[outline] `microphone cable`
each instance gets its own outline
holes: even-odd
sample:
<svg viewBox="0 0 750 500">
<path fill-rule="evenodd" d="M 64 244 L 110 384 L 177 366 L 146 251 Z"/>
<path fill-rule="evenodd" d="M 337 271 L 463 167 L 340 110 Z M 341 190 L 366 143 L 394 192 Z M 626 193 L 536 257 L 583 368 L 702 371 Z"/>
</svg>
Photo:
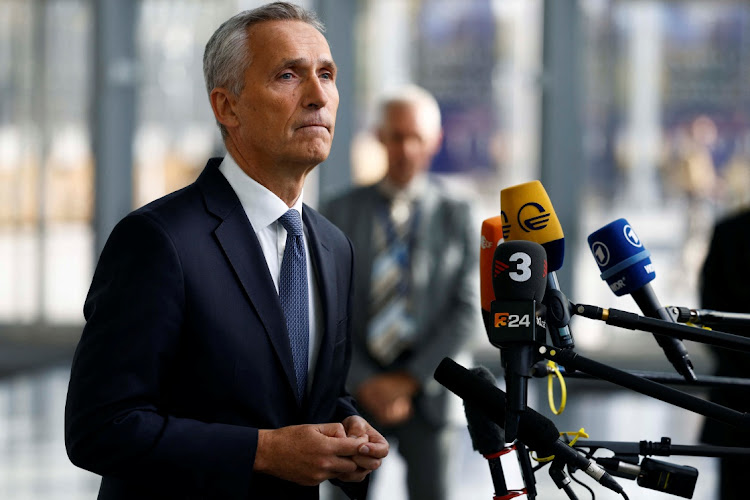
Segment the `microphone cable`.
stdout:
<svg viewBox="0 0 750 500">
<path fill-rule="evenodd" d="M 583 482 L 579 479 L 573 474 L 570 474 L 569 476 L 571 480 L 578 484 L 584 488 L 590 493 L 592 500 L 595 500 L 595 493 L 593 489 L 588 485 Z"/>
</svg>

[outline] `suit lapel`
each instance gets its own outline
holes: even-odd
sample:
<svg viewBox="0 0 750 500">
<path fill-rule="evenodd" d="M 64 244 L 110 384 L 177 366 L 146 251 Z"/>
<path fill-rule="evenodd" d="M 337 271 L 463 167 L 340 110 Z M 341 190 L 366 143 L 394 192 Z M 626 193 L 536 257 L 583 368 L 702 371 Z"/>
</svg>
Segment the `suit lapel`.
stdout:
<svg viewBox="0 0 750 500">
<path fill-rule="evenodd" d="M 310 411 L 314 413 L 316 404 L 320 402 L 319 394 L 324 388 L 321 383 L 314 383 L 320 380 L 321 374 L 330 364 L 333 351 L 337 317 L 333 312 L 336 301 L 335 276 L 335 265 L 331 252 L 321 237 L 319 228 L 309 213 L 310 209 L 306 205 L 303 209 L 303 222 L 307 228 L 308 244 L 311 254 L 311 260 L 319 291 L 323 318 L 321 322 L 323 327 L 319 334 L 321 336 L 320 347 L 317 358 L 311 393 L 308 400 L 310 407 Z"/>
<path fill-rule="evenodd" d="M 437 198 L 432 187 L 428 184 L 425 192 L 421 199 L 419 207 L 419 219 L 413 241 L 410 260 L 411 264 L 411 278 L 412 296 L 418 301 L 427 301 L 429 304 L 414 304 L 414 311 L 430 311 L 429 302 L 431 295 L 428 288 L 431 273 L 436 272 L 434 265 L 436 259 L 434 253 L 441 249 L 431 247 L 432 241 L 438 241 L 442 235 L 434 234 L 435 228 L 433 222 L 437 204 Z M 422 318 L 418 316 L 417 321 L 421 322 Z"/>
<path fill-rule="evenodd" d="M 221 247 L 259 318 L 274 348 L 282 366 L 291 390 L 296 394 L 296 377 L 294 371 L 291 350 L 283 312 L 261 248 L 254 231 L 234 191 L 218 169 L 221 159 L 215 162 L 213 158 L 197 181 L 203 192 L 208 210 L 223 220 L 214 232 Z"/>
</svg>

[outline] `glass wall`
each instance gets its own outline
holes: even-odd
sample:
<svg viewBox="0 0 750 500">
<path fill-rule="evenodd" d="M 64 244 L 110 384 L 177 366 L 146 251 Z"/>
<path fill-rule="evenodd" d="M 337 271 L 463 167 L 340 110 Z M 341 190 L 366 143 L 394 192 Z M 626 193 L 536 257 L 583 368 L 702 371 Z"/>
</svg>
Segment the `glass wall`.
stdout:
<svg viewBox="0 0 750 500">
<path fill-rule="evenodd" d="M 90 10 L 86 1 L 61 1 L 39 2 L 2 1 L 0 7 L 0 170 L 0 322 L 29 323 L 46 320 L 57 322 L 77 322 L 92 266 L 90 225 L 93 199 L 92 186 L 93 166 L 87 116 L 89 87 Z"/>
<path fill-rule="evenodd" d="M 652 285 L 663 304 L 698 307 L 697 280 L 715 219 L 748 204 L 750 193 L 750 160 L 748 149 L 750 135 L 750 24 L 750 7 L 744 2 L 641 2 L 589 0 L 582 3 L 585 22 L 584 44 L 585 76 L 581 83 L 586 96 L 583 102 L 585 167 L 584 208 L 581 212 L 581 224 L 587 234 L 620 217 L 627 218 L 651 253 L 657 276 Z M 581 301 L 637 311 L 632 300 L 616 299 L 598 278 L 598 270 L 584 240 L 579 245 L 575 296 Z M 629 341 L 628 335 L 603 334 L 601 326 L 592 326 L 591 333 L 582 338 L 590 348 L 611 348 L 611 339 Z M 700 372 L 710 372 L 710 359 L 701 359 Z M 700 357 L 703 346 L 691 343 L 689 350 Z"/>
<path fill-rule="evenodd" d="M 384 158 L 372 133 L 372 121 L 378 97 L 400 85 L 413 82 L 433 92 L 441 107 L 445 137 L 444 144 L 433 165 L 434 172 L 471 191 L 478 204 L 479 221 L 499 213 L 499 188 L 538 177 L 540 94 L 536 82 L 541 72 L 542 1 L 509 0 L 505 1 L 473 0 L 458 2 L 450 0 L 386 0 L 363 2 L 357 29 L 356 85 L 359 132 L 352 146 L 354 183 L 370 183 L 382 176 L 385 167 Z"/>
<path fill-rule="evenodd" d="M 662 303 L 696 307 L 697 276 L 714 219 L 750 202 L 750 5 L 743 1 L 579 0 L 581 125 L 566 131 L 569 141 L 582 141 L 584 174 L 579 183 L 581 233 L 585 236 L 619 217 L 627 218 L 651 252 L 657 275 L 653 285 Z M 69 464 L 62 443 L 62 416 L 68 373 L 69 351 L 80 333 L 83 301 L 94 269 L 95 171 L 91 126 L 94 68 L 95 0 L 0 0 L 0 344 L 21 341 L 34 350 L 36 334 L 44 330 L 49 347 L 62 346 L 56 363 L 0 378 L 0 497 L 10 499 L 94 498 L 99 479 Z M 548 83 L 544 65 L 544 0 L 359 0 L 355 24 L 354 138 L 351 144 L 352 181 L 369 184 L 382 175 L 384 158 L 371 132 L 374 107 L 381 92 L 412 81 L 435 93 L 442 107 L 446 139 L 433 171 L 477 201 L 477 223 L 499 213 L 499 189 L 540 177 L 543 88 Z M 133 208 L 192 182 L 210 156 L 224 153 L 203 86 L 201 62 L 204 44 L 220 22 L 239 10 L 260 5 L 261 0 L 139 0 L 135 23 L 137 99 L 133 149 Z M 651 335 L 614 330 L 589 320 L 571 323 L 580 352 L 620 367 L 669 370 Z M 584 239 L 569 241 L 565 266 L 572 266 L 575 286 L 564 290 L 572 300 L 636 311 L 630 298 L 616 298 L 603 283 Z M 659 421 L 642 436 L 615 433 L 610 439 L 659 439 L 672 422 L 678 427 L 670 430 L 686 444 L 695 439 L 702 420 L 648 405 Z M 580 388 L 587 393 L 568 422 L 576 426 L 586 403 L 597 407 L 596 418 L 623 423 L 617 412 L 638 401 Z M 686 342 L 699 373 L 710 373 L 712 362 L 701 345 Z M 710 465 L 702 464 L 702 471 L 700 498 L 711 499 Z M 485 467 L 470 449 L 463 449 L 466 461 L 484 474 Z M 497 354 L 489 344 L 480 347 L 482 357 L 495 362 Z M 649 490 L 636 490 L 637 498 L 652 498 Z M 324 0 L 308 0 L 300 4 L 318 7 Z M 467 489 L 457 489 L 455 498 L 467 498 Z M 344 27 L 329 24 L 329 34 Z"/>
</svg>

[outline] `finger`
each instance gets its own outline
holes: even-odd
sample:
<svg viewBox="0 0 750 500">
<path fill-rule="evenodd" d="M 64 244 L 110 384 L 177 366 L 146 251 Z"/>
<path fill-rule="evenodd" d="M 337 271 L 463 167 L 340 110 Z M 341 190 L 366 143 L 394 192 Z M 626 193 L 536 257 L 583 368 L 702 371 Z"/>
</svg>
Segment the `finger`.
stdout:
<svg viewBox="0 0 750 500">
<path fill-rule="evenodd" d="M 319 424 L 318 429 L 322 434 L 328 437 L 342 438 L 347 436 L 344 426 L 340 423 L 326 423 L 324 424 Z"/>
<path fill-rule="evenodd" d="M 388 442 L 384 436 L 377 431 L 377 430 L 370 426 L 368 430 L 368 437 L 370 443 L 376 443 L 383 444 L 388 446 Z"/>
<path fill-rule="evenodd" d="M 353 460 L 359 468 L 368 470 L 373 471 L 379 468 L 382 463 L 382 459 L 378 458 L 373 458 L 368 456 L 362 455 L 357 455 L 353 457 Z"/>
<path fill-rule="evenodd" d="M 363 436 L 367 435 L 368 425 L 366 421 L 362 417 L 356 416 L 351 416 L 343 421 L 348 436 Z"/>
<path fill-rule="evenodd" d="M 357 470 L 351 473 L 346 473 L 338 475 L 337 478 L 345 482 L 362 482 L 371 471 L 371 470 L 359 468 Z"/>
<path fill-rule="evenodd" d="M 368 435 L 364 435 L 360 437 L 349 437 L 343 436 L 330 442 L 327 451 L 334 455 L 341 457 L 350 457 L 359 453 L 360 447 L 368 442 Z"/>
<path fill-rule="evenodd" d="M 388 443 L 382 443 L 370 442 L 360 446 L 358 450 L 358 455 L 380 459 L 385 458 L 389 452 L 389 447 Z"/>
<path fill-rule="evenodd" d="M 338 456 L 332 458 L 330 463 L 326 468 L 337 477 L 342 474 L 349 474 L 353 473 L 358 470 L 359 467 L 353 459 L 349 457 Z"/>
</svg>

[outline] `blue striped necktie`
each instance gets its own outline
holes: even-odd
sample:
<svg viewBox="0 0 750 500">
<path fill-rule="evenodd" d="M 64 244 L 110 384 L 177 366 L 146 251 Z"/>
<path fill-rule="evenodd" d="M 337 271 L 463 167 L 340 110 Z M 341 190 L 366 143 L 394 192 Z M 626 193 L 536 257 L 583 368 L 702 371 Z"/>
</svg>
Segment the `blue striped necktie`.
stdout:
<svg viewBox="0 0 750 500">
<path fill-rule="evenodd" d="M 290 209 L 278 219 L 287 231 L 286 245 L 282 260 L 279 281 L 279 297 L 285 316 L 290 342 L 296 378 L 298 396 L 301 402 L 305 393 L 307 382 L 309 334 L 308 295 L 307 273 L 302 221 L 298 210 Z"/>
<path fill-rule="evenodd" d="M 388 366 L 411 347 L 416 333 L 410 297 L 410 239 L 416 217 L 414 209 L 407 200 L 394 200 L 385 210 L 378 212 L 381 216 L 374 226 L 373 245 L 375 252 L 372 268 L 367 339 L 368 352 L 383 366 Z"/>
</svg>

